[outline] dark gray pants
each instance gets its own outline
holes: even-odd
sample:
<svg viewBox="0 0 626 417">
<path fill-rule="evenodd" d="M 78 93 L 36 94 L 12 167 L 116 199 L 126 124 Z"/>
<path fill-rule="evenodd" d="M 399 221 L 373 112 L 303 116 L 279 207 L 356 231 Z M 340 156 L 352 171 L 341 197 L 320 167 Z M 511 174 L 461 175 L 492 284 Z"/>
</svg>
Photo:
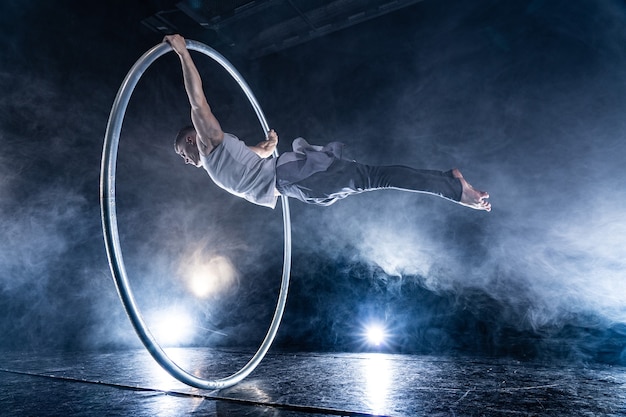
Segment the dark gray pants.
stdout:
<svg viewBox="0 0 626 417">
<path fill-rule="evenodd" d="M 373 190 L 394 189 L 411 192 L 428 193 L 458 202 L 461 198 L 462 186 L 459 179 L 454 178 L 451 171 L 440 171 L 416 169 L 405 166 L 370 166 L 351 161 L 336 159 L 327 170 L 315 173 L 304 179 L 297 181 L 300 161 L 290 162 L 277 166 L 277 189 L 281 194 L 307 203 L 327 206 L 347 196 Z"/>
</svg>

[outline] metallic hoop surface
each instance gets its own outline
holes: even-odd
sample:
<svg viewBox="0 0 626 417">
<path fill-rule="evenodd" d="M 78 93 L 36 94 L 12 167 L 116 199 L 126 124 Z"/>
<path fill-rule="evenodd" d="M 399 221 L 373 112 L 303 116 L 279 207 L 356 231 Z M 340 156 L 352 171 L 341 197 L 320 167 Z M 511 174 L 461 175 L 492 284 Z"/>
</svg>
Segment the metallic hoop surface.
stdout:
<svg viewBox="0 0 626 417">
<path fill-rule="evenodd" d="M 167 356 L 147 327 L 138 309 L 129 284 L 123 260 L 117 224 L 115 192 L 115 180 L 118 146 L 124 115 L 134 89 L 146 69 L 161 56 L 172 50 L 170 44 L 162 43 L 153 47 L 140 57 L 125 77 L 113 104 L 107 126 L 101 163 L 100 192 L 101 213 L 105 244 L 110 267 L 119 295 L 128 316 L 136 332 L 144 345 L 159 365 L 174 377 L 185 384 L 202 389 L 221 389 L 237 384 L 252 372 L 264 357 L 276 335 L 285 307 L 290 276 L 291 258 L 291 225 L 288 201 L 286 197 L 282 197 L 282 205 L 284 229 L 284 259 L 281 286 L 276 309 L 268 331 L 258 350 L 246 365 L 237 372 L 228 377 L 220 379 L 205 379 L 194 376 L 180 367 Z M 250 102 L 265 134 L 269 131 L 269 126 L 257 101 L 249 87 L 235 68 L 221 54 L 204 44 L 196 41 L 186 40 L 187 48 L 201 53 L 211 58 L 222 66 L 240 86 Z M 279 155 L 274 150 L 274 156 Z"/>
</svg>

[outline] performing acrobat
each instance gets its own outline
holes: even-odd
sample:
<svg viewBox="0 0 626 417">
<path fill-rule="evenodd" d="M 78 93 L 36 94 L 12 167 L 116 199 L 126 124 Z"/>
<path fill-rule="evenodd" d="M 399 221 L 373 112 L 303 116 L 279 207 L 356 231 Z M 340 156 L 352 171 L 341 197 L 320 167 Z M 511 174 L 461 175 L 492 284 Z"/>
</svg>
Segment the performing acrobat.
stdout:
<svg viewBox="0 0 626 417">
<path fill-rule="evenodd" d="M 290 197 L 310 204 L 329 205 L 347 196 L 373 190 L 390 189 L 433 194 L 474 209 L 487 211 L 491 210 L 488 193 L 476 190 L 465 180 L 458 169 L 443 171 L 417 169 L 405 166 L 371 166 L 342 158 L 342 143 L 334 142 L 322 147 L 311 145 L 301 138 L 294 140 L 292 152 L 283 153 L 277 158 L 271 157 L 278 143 L 278 135 L 273 129 L 268 132 L 267 139 L 254 146 L 248 146 L 234 135 L 222 131 L 220 124 L 212 112 L 203 90 L 201 78 L 188 50 L 184 38 L 178 34 L 164 37 L 180 58 L 185 87 L 191 107 L 191 117 L 193 125 L 183 128 L 176 137 L 175 150 L 188 164 L 204 168 L 215 183 L 226 191 L 259 205 L 274 208 L 279 196 Z"/>
</svg>

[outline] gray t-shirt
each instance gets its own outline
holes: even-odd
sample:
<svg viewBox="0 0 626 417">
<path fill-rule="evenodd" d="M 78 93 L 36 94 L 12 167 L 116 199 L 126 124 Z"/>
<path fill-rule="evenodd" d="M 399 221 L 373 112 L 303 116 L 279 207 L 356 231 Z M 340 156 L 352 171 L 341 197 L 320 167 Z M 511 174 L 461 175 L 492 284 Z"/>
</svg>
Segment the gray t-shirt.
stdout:
<svg viewBox="0 0 626 417">
<path fill-rule="evenodd" d="M 200 155 L 201 163 L 213 181 L 221 188 L 236 196 L 241 197 L 255 204 L 267 207 L 274 208 L 278 199 L 275 194 L 276 180 L 276 158 L 262 158 L 251 150 L 245 143 L 232 134 L 224 133 L 224 138 L 222 143 L 212 150 L 208 156 Z"/>
</svg>

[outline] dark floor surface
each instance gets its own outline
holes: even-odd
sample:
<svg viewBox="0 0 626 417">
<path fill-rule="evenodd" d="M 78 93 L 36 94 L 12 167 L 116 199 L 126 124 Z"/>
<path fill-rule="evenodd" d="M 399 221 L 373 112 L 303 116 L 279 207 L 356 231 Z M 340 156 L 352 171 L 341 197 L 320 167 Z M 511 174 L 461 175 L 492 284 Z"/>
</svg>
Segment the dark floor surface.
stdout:
<svg viewBox="0 0 626 417">
<path fill-rule="evenodd" d="M 144 349 L 109 353 L 66 353 L 60 354 L 4 353 L 0 368 L 0 416 L 7 416 L 266 416 L 285 417 L 390 415 L 398 416 L 626 416 L 626 368 L 603 365 L 543 364 L 512 360 L 377 354 L 324 354 L 304 353 L 290 354 L 270 353 L 249 377 L 234 387 L 218 391 L 205 391 L 189 387 L 177 381 L 159 367 Z M 208 379 L 222 378 L 235 372 L 249 360 L 251 353 L 220 351 L 194 348 L 168 350 L 168 355 L 186 370 Z"/>
</svg>

